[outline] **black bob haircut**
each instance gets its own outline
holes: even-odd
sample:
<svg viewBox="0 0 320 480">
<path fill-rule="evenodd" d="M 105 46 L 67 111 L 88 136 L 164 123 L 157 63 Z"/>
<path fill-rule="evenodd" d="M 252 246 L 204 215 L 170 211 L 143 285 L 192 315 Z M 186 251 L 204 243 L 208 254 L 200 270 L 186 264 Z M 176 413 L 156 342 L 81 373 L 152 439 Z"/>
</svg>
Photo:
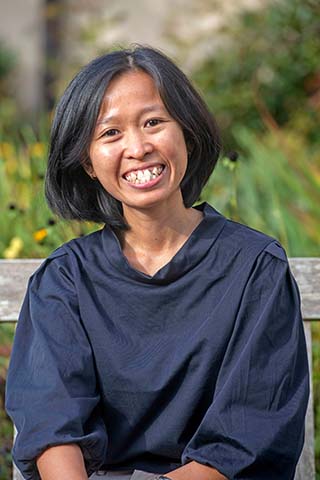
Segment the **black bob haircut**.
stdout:
<svg viewBox="0 0 320 480">
<path fill-rule="evenodd" d="M 186 173 L 181 183 L 181 188 L 184 205 L 188 209 L 198 199 L 202 190 L 214 168 L 218 159 L 220 148 L 220 139 L 217 126 L 205 103 L 182 71 L 167 56 L 152 48 L 138 45 L 130 49 L 122 49 L 100 56 L 84 67 L 69 84 L 57 106 L 51 132 L 50 147 L 45 185 L 46 199 L 51 209 L 62 218 L 103 222 L 116 229 L 125 230 L 129 228 L 123 216 L 122 204 L 105 190 L 97 179 L 92 179 L 83 168 L 90 163 L 88 152 L 105 92 L 112 79 L 117 75 L 134 70 L 142 70 L 152 77 L 167 111 L 178 123 L 182 129 L 189 154 Z"/>
</svg>

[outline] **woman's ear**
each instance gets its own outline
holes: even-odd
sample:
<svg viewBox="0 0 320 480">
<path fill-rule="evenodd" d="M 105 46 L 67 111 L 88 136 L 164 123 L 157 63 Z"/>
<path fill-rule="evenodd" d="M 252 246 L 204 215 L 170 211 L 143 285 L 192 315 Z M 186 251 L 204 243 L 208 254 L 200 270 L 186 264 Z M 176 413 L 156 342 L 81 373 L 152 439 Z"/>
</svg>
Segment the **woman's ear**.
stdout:
<svg viewBox="0 0 320 480">
<path fill-rule="evenodd" d="M 89 158 L 88 158 L 82 165 L 85 171 L 90 177 L 93 181 L 94 180 L 97 178 L 95 174 L 94 170 Z"/>
</svg>

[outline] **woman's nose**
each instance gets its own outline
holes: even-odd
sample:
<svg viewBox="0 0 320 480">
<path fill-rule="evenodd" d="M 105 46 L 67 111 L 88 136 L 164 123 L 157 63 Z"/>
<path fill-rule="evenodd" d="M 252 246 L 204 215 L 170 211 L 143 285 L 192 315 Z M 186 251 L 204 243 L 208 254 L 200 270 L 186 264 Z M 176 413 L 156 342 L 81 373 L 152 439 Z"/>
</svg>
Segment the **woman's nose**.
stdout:
<svg viewBox="0 0 320 480">
<path fill-rule="evenodd" d="M 153 147 L 151 143 L 142 132 L 135 131 L 127 134 L 125 140 L 126 144 L 125 145 L 125 155 L 127 158 L 144 159 L 145 155 L 153 151 Z"/>
</svg>

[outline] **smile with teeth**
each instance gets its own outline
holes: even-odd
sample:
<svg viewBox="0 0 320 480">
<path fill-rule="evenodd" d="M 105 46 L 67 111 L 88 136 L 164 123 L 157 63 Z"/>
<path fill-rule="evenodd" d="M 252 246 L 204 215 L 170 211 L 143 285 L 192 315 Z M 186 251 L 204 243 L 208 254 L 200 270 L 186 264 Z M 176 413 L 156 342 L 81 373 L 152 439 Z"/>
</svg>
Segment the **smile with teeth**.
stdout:
<svg viewBox="0 0 320 480">
<path fill-rule="evenodd" d="M 156 166 L 148 168 L 144 170 L 140 170 L 132 171 L 125 175 L 125 179 L 130 183 L 138 184 L 142 184 L 147 183 L 156 178 L 160 176 L 164 168 L 163 164 L 158 166 Z"/>
</svg>

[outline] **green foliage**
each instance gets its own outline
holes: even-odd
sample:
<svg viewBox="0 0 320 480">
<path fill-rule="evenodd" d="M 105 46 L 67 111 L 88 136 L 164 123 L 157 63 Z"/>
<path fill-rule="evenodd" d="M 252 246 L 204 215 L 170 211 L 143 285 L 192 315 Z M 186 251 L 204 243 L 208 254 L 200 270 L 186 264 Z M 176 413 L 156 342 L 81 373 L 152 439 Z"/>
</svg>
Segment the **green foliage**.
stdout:
<svg viewBox="0 0 320 480">
<path fill-rule="evenodd" d="M 88 223 L 68 222 L 59 219 L 51 213 L 44 199 L 43 182 L 45 172 L 47 149 L 47 138 L 45 125 L 40 129 L 42 139 L 37 138 L 31 128 L 25 126 L 17 135 L 10 139 L 5 135 L 5 141 L 0 139 L 0 257 L 8 258 L 25 257 L 38 258 L 45 257 L 53 250 L 66 241 L 89 232 L 98 227 Z"/>
<path fill-rule="evenodd" d="M 233 162 L 226 157 L 220 163 L 208 183 L 203 193 L 202 197 L 207 199 L 221 211 L 228 216 L 240 222 L 262 231 L 280 240 L 290 256 L 320 256 L 320 224 L 318 220 L 318 213 L 320 201 L 320 169 L 317 164 L 317 154 L 309 153 L 303 138 L 283 130 L 276 135 L 272 133 L 258 136 L 244 127 L 238 127 L 233 129 L 233 134 L 239 148 L 242 153 L 237 162 Z"/>
<path fill-rule="evenodd" d="M 195 82 L 205 93 L 206 99 L 217 117 L 225 135 L 226 144 L 234 148 L 235 140 L 230 130 L 233 125 L 245 125 L 250 129 L 259 132 L 276 125 L 287 126 L 297 131 L 303 130 L 309 141 L 319 143 L 318 127 L 319 121 L 319 109 L 320 71 L 319 67 L 320 49 L 320 5 L 318 1 L 283 0 L 275 2 L 261 10 L 243 13 L 239 21 L 230 26 L 227 32 L 231 43 L 206 61 L 194 75 Z"/>
</svg>

